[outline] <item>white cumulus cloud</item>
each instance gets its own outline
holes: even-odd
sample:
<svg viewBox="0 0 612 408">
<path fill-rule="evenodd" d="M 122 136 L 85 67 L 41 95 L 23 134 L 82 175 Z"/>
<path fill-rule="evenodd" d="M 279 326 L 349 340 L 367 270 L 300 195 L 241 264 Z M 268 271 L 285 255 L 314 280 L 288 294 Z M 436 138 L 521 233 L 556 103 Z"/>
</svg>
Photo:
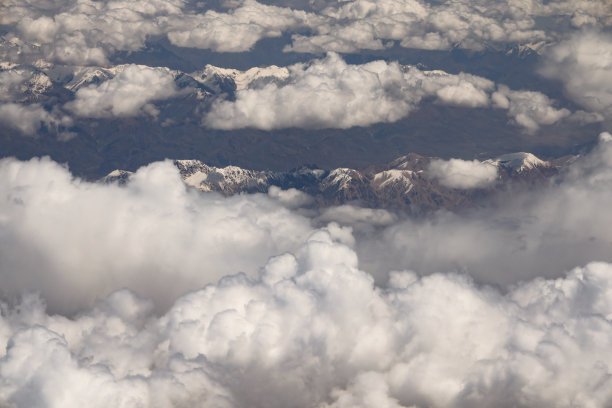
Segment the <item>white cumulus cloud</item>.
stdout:
<svg viewBox="0 0 612 408">
<path fill-rule="evenodd" d="M 417 68 L 380 60 L 360 65 L 347 64 L 338 54 L 330 53 L 325 58 L 313 60 L 306 64 L 297 64 L 287 67 L 289 75 L 274 81 L 263 83 L 252 82 L 244 88 L 237 90 L 235 100 L 216 99 L 204 120 L 206 126 L 221 129 L 233 129 L 251 127 L 267 130 L 292 127 L 311 128 L 349 128 L 355 126 L 368 126 L 376 123 L 397 121 L 407 116 L 422 103 L 433 101 L 438 104 L 476 108 L 489 108 L 492 100 L 494 107 L 506 109 L 516 124 L 530 132 L 535 132 L 540 126 L 553 124 L 570 115 L 570 110 L 554 108 L 554 102 L 542 93 L 531 91 L 514 91 L 503 85 L 498 85 L 497 90 L 494 82 L 482 77 L 464 73 L 450 74 L 443 71 L 422 71 Z"/>
<path fill-rule="evenodd" d="M 509 110 L 508 114 L 516 123 L 524 128 L 529 132 L 533 133 L 537 131 L 541 125 L 550 125 L 556 123 L 569 116 L 571 112 L 565 108 L 558 109 L 553 106 L 555 104 L 547 96 L 539 92 L 521 90 L 521 91 L 510 90 L 507 86 L 500 85 L 497 91 L 492 94 L 491 98 L 495 107 Z"/>
<path fill-rule="evenodd" d="M 486 162 L 482 162 L 475 160 L 449 159 L 451 160 L 433 160 L 429 165 L 427 171 L 428 177 L 434 178 L 441 184 L 447 187 L 458 189 L 465 189 L 484 188 L 492 185 L 496 182 L 498 171 L 496 166 Z"/>
<path fill-rule="evenodd" d="M 137 171 L 127 186 L 92 184 L 73 178 L 66 169 L 47 159 L 33 159 L 27 163 L 5 158 L 0 163 L 0 189 L 5 193 L 0 204 L 0 285 L 5 293 L 32 290 L 41 291 L 52 307 L 64 310 L 74 310 L 75 305 L 84 305 L 116 288 L 129 287 L 146 297 L 167 304 L 179 294 L 216 280 L 226 274 L 240 271 L 252 273 L 271 255 L 292 248 L 310 232 L 309 221 L 289 211 L 263 196 L 241 196 L 225 199 L 215 194 L 204 195 L 187 189 L 174 166 L 169 162 L 152 164 Z"/>
<path fill-rule="evenodd" d="M 608 119 L 612 118 L 612 84 L 609 79 L 612 75 L 612 36 L 608 33 L 584 32 L 576 34 L 552 48 L 546 55 L 546 59 L 541 71 L 544 76 L 561 80 L 569 97 L 590 111 L 604 115 Z"/>
<path fill-rule="evenodd" d="M 558 279 L 525 281 L 504 294 L 491 288 L 479 286 L 465 276 L 449 273 L 418 277 L 414 272 L 394 272 L 388 288 L 377 287 L 371 276 L 357 268 L 357 254 L 325 231 L 319 231 L 293 252 L 270 259 L 256 279 L 236 274 L 179 298 L 163 316 L 152 314 L 150 303 L 126 290 L 117 291 L 72 319 L 47 313 L 41 300 L 27 295 L 16 308 L 4 307 L 0 322 L 1 375 L 0 402 L 5 405 L 36 407 L 119 406 L 173 407 L 177 405 L 235 407 L 250 406 L 273 407 L 300 406 L 361 407 L 398 406 L 435 407 L 461 406 L 484 407 L 502 402 L 510 406 L 563 406 L 568 400 L 579 406 L 607 406 L 612 400 L 609 351 L 612 326 L 606 317 L 612 313 L 612 265 L 598 262 L 573 270 Z"/>
<path fill-rule="evenodd" d="M 482 51 L 494 44 L 538 43 L 544 41 L 556 41 L 563 36 L 563 29 L 545 23 L 551 17 L 576 27 L 587 26 L 612 26 L 609 4 L 604 1 L 582 1 L 578 3 L 567 1 L 497 1 L 481 0 L 477 2 L 466 0 L 430 2 L 415 0 L 406 1 L 392 0 L 354 0 L 341 2 L 328 2 L 321 14 L 329 18 L 324 24 L 313 26 L 313 35 L 293 34 L 292 43 L 286 50 L 318 53 L 331 51 L 344 52 L 355 52 L 366 49 L 384 49 L 397 41 L 402 47 L 435 50 L 446 50 L 455 46 Z"/>
<path fill-rule="evenodd" d="M 79 89 L 75 95 L 75 100 L 66 104 L 66 108 L 80 116 L 99 118 L 106 117 L 120 117 L 141 115 L 146 113 L 155 116 L 158 110 L 150 103 L 174 97 L 180 93 L 175 83 L 172 73 L 166 69 L 133 65 L 129 65 L 113 78 L 98 84 L 93 84 Z"/>
<path fill-rule="evenodd" d="M 316 24 L 320 19 L 315 15 L 298 10 L 261 4 L 253 0 L 246 0 L 237 7 L 226 12 L 218 12 L 211 9 L 205 13 L 186 16 L 176 16 L 170 19 L 168 38 L 173 44 L 184 47 L 191 47 L 205 49 L 211 49 L 221 52 L 237 52 L 249 50 L 260 39 L 268 37 L 277 37 L 287 30 Z"/>
<path fill-rule="evenodd" d="M 47 159 L 0 161 L 0 385 L 0 405 L 23 407 L 138 406 L 163 408 L 177 406 L 263 407 L 310 406 L 348 407 L 409 406 L 423 407 L 552 406 L 606 406 L 612 403 L 610 346 L 612 305 L 611 233 L 612 135 L 603 132 L 597 149 L 575 161 L 557 182 L 536 190 L 510 190 L 498 203 L 461 215 L 440 212 L 420 221 L 388 212 L 343 206 L 308 217 L 289 210 L 276 201 L 300 205 L 293 195 L 276 192 L 227 198 L 186 188 L 171 162 L 154 163 L 137 171 L 124 187 L 74 179 L 67 169 Z M 339 224 L 362 225 L 356 230 Z"/>
</svg>

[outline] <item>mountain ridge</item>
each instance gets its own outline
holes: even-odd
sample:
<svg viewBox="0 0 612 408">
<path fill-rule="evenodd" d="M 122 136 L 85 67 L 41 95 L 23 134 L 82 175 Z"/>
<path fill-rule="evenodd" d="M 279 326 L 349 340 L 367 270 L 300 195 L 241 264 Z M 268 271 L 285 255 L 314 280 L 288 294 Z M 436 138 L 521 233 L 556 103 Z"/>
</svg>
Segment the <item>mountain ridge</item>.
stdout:
<svg viewBox="0 0 612 408">
<path fill-rule="evenodd" d="M 497 172 L 494 180 L 489 186 L 469 188 L 445 186 L 433 176 L 430 167 L 432 162 L 440 159 L 411 153 L 384 164 L 372 165 L 362 169 L 340 168 L 329 170 L 303 167 L 288 171 L 254 170 L 235 166 L 217 167 L 208 165 L 198 160 L 173 160 L 185 184 L 203 192 L 216 192 L 226 196 L 238 194 L 267 193 L 272 186 L 287 190 L 294 189 L 313 197 L 312 202 L 320 206 L 325 206 L 355 203 L 365 207 L 402 209 L 415 213 L 429 212 L 441 209 L 454 210 L 473 206 L 501 191 L 516 187 L 525 188 L 535 188 L 558 174 L 576 157 L 570 156 L 549 161 L 541 160 L 531 153 L 519 152 L 477 162 L 483 165 L 494 166 Z M 115 170 L 100 180 L 106 183 L 126 183 L 132 173 L 122 170 Z"/>
</svg>

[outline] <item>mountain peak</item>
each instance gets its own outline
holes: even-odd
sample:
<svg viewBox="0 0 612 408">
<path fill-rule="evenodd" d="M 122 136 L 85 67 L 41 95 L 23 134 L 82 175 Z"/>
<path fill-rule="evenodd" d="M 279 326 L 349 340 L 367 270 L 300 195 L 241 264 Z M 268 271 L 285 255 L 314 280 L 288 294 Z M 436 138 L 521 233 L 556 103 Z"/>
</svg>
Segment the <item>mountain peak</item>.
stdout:
<svg viewBox="0 0 612 408">
<path fill-rule="evenodd" d="M 542 160 L 530 153 L 524 152 L 519 152 L 502 155 L 496 158 L 491 163 L 518 172 L 529 170 L 540 167 L 546 167 L 550 166 L 550 163 Z"/>
</svg>

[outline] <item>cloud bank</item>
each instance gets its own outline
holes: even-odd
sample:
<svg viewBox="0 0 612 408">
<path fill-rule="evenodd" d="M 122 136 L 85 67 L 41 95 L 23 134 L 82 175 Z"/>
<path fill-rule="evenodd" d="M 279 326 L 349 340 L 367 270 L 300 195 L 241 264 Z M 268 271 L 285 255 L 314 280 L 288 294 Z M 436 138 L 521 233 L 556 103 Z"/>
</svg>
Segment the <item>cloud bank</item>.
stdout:
<svg viewBox="0 0 612 408">
<path fill-rule="evenodd" d="M 136 3 L 122 0 L 56 2 L 8 0 L 1 5 L 0 23 L 9 27 L 5 45 L 10 45 L 5 51 L 11 60 L 34 60 L 41 58 L 60 63 L 79 65 L 106 65 L 116 51 L 136 51 L 145 47 L 147 38 L 165 35 L 173 45 L 225 52 L 247 52 L 259 40 L 291 33 L 292 39 L 286 51 L 318 53 L 384 49 L 396 43 L 403 47 L 433 50 L 446 50 L 456 46 L 476 50 L 513 44 L 531 43 L 536 49 L 546 42 L 558 42 L 568 29 L 612 26 L 610 5 L 605 1 L 549 1 L 535 0 L 523 2 L 483 0 L 476 3 L 467 0 L 438 2 L 385 0 L 380 1 L 363 0 L 309 3 L 305 11 L 248 0 L 205 4 L 178 0 L 164 2 L 149 0 Z"/>
<path fill-rule="evenodd" d="M 294 250 L 317 228 L 323 226 L 342 243 L 353 247 L 361 259 L 360 268 L 375 277 L 377 284 L 384 284 L 391 270 L 409 269 L 425 274 L 443 271 L 465 271 L 479 283 L 507 286 L 539 276 L 557 278 L 562 272 L 595 260 L 610 261 L 608 248 L 612 243 L 612 235 L 607 227 L 612 220 L 606 204 L 612 199 L 612 146 L 606 132 L 595 152 L 576 161 L 561 179 L 536 191 L 527 188 L 508 191 L 500 196 L 499 202 L 458 215 L 441 211 L 423 219 L 414 219 L 385 211 L 342 206 L 319 211 L 299 208 L 310 203 L 310 198 L 295 191 L 270 190 L 269 195 L 240 195 L 227 198 L 199 192 L 186 186 L 171 162 L 154 163 L 135 172 L 126 186 L 91 183 L 73 178 L 66 169 L 48 159 L 35 159 L 25 162 L 9 159 L 0 160 L 0 189 L 6 193 L 0 203 L 0 286 L 4 297 L 30 290 L 40 292 L 53 311 L 74 312 L 118 288 L 126 287 L 165 308 L 179 295 L 233 273 L 243 272 L 252 277 L 271 256 Z M 495 168 L 489 164 L 454 160 L 434 164 L 427 172 L 456 188 L 475 188 L 494 181 Z"/>
<path fill-rule="evenodd" d="M 612 235 L 606 226 L 612 221 L 606 205 L 612 197 L 612 148 L 608 133 L 602 133 L 600 144 L 596 150 L 573 163 L 569 172 L 561 177 L 537 188 L 515 186 L 498 198 L 498 203 L 460 214 L 442 212 L 421 220 L 407 218 L 375 234 L 356 239 L 362 262 L 361 267 L 375 275 L 380 283 L 385 280 L 388 270 L 408 268 L 424 273 L 452 270 L 469 272 L 477 281 L 502 286 L 531 279 L 535 276 L 556 277 L 559 270 L 567 270 L 594 260 L 608 260 L 607 249 L 612 243 Z"/>
<path fill-rule="evenodd" d="M 320 13 L 330 18 L 327 22 L 314 27 L 315 35 L 294 34 L 292 43 L 286 50 L 319 53 L 333 51 L 348 53 L 366 49 L 384 49 L 396 42 L 407 48 L 435 50 L 446 50 L 456 46 L 468 49 L 479 50 L 502 44 L 517 44 L 531 43 L 536 47 L 543 42 L 554 42 L 563 37 L 562 24 L 551 25 L 546 23 L 547 18 L 553 18 L 575 27 L 612 26 L 610 4 L 604 1 L 582 1 L 578 3 L 567 1 L 481 1 L 475 2 L 466 0 L 431 2 L 414 0 L 408 1 L 386 0 L 380 1 L 356 0 L 337 3 L 330 2 Z"/>
<path fill-rule="evenodd" d="M 224 199 L 214 194 L 202 195 L 187 189 L 174 166 L 169 162 L 152 164 L 136 172 L 127 188 L 111 185 L 91 184 L 71 177 L 66 169 L 47 159 L 33 159 L 27 163 L 4 158 L 0 163 L 0 189 L 6 193 L 1 203 L 0 286 L 5 294 L 16 293 L 26 289 L 40 291 L 54 310 L 74 311 L 116 288 L 129 287 L 146 297 L 167 305 L 180 294 L 231 273 L 240 272 L 252 273 L 272 255 L 295 247 L 310 231 L 309 221 L 260 196 L 240 196 Z M 67 291 L 73 295 L 66 299 Z"/>
<path fill-rule="evenodd" d="M 224 11 L 209 9 L 201 13 L 194 11 L 191 3 L 180 0 L 165 2 L 150 0 L 135 3 L 131 1 L 114 0 L 98 2 L 87 0 L 51 3 L 43 1 L 24 2 L 17 0 L 3 2 L 0 23 L 8 25 L 13 29 L 7 38 L 17 50 L 9 51 L 11 59 L 21 61 L 31 59 L 42 58 L 59 63 L 78 65 L 107 65 L 111 56 L 117 51 L 136 51 L 144 48 L 148 37 L 166 35 L 172 44 L 179 46 L 207 49 L 222 52 L 234 52 L 247 51 L 258 41 L 263 38 L 280 36 L 283 31 L 308 26 L 316 26 L 320 20 L 316 15 L 288 8 L 264 5 L 253 0 L 238 2 Z"/>
<path fill-rule="evenodd" d="M 605 406 L 612 403 L 609 351 L 612 334 L 612 277 L 609 203 L 612 179 L 612 136 L 605 132 L 597 149 L 573 163 L 566 175 L 545 189 L 508 192 L 497 204 L 461 217 L 443 212 L 425 220 L 407 219 L 389 212 L 341 207 L 317 214 L 285 208 L 308 204 L 307 198 L 291 191 L 229 197 L 187 189 L 171 162 L 154 163 L 137 171 L 125 186 L 86 182 L 72 177 L 67 169 L 47 159 L 0 160 L 0 289 L 0 405 L 23 407 L 78 406 L 327 407 L 570 406 Z"/>
<path fill-rule="evenodd" d="M 4 308 L 0 323 L 0 344 L 7 346 L 0 359 L 0 402 L 4 405 L 36 407 L 116 406 L 287 407 L 366 407 L 531 406 L 607 406 L 612 400 L 609 350 L 612 327 L 608 318 L 612 313 L 612 264 L 594 263 L 572 271 L 562 278 L 551 280 L 537 279 L 518 285 L 505 294 L 473 283 L 468 277 L 454 274 L 436 274 L 419 278 L 414 272 L 393 272 L 387 289 L 376 287 L 371 277 L 357 268 L 357 255 L 348 247 L 338 242 L 326 231 L 316 232 L 298 250 L 271 259 L 254 280 L 237 274 L 182 297 L 162 316 L 151 314 L 151 304 L 126 290 L 117 291 L 73 319 L 47 314 L 40 299 L 27 295 L 16 308 Z"/>
<path fill-rule="evenodd" d="M 221 13 L 211 10 L 202 15 L 181 16 L 170 20 L 171 29 L 168 33 L 168 38 L 173 44 L 184 47 L 191 47 L 205 49 L 211 49 L 221 52 L 235 52 L 248 51 L 258 41 L 263 38 L 280 36 L 285 30 L 317 25 L 322 19 L 313 14 L 281 7 L 265 5 L 252 0 L 247 0 L 240 3 L 238 7 L 226 13 Z"/>
<path fill-rule="evenodd" d="M 307 64 L 296 64 L 288 67 L 289 77 L 262 84 L 254 82 L 236 92 L 236 99 L 232 101 L 217 99 L 203 121 L 209 127 L 221 129 L 234 129 L 252 127 L 267 130 L 292 127 L 313 128 L 347 128 L 383 122 L 393 122 L 405 117 L 424 100 L 430 100 L 440 104 L 473 108 L 489 107 L 492 99 L 495 108 L 505 109 L 517 125 L 524 127 L 527 131 L 534 132 L 542 125 L 549 125 L 559 121 L 571 113 L 566 109 L 556 109 L 549 98 L 538 92 L 514 91 L 502 85 L 497 86 L 488 79 L 464 73 L 455 75 L 440 71 L 422 71 L 414 67 L 403 66 L 394 62 L 376 61 L 360 65 L 348 65 L 338 54 L 330 53 L 323 59 L 316 59 Z"/>
</svg>

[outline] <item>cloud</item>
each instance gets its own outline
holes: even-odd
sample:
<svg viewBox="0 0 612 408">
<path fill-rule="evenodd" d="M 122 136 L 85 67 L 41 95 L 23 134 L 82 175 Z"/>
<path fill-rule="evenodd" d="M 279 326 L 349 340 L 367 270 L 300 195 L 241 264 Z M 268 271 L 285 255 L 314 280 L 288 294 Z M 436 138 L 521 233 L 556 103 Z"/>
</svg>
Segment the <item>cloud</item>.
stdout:
<svg viewBox="0 0 612 408">
<path fill-rule="evenodd" d="M 241 271 L 251 274 L 272 255 L 294 248 L 311 231 L 309 220 L 292 213 L 264 196 L 237 196 L 225 199 L 215 194 L 202 194 L 187 188 L 180 178 L 177 169 L 169 162 L 151 164 L 135 173 L 126 187 L 89 183 L 72 177 L 66 169 L 48 159 L 33 159 L 27 163 L 4 158 L 0 163 L 0 188 L 4 193 L 0 206 L 0 285 L 3 293 L 18 293 L 24 290 L 40 291 L 54 310 L 74 311 L 117 288 L 128 287 L 160 304 L 167 305 L 180 294 L 214 281 L 227 274 Z"/>
<path fill-rule="evenodd" d="M 158 111 L 150 102 L 171 98 L 180 94 L 171 71 L 167 69 L 133 65 L 128 65 L 112 79 L 105 81 L 98 85 L 94 84 L 79 89 L 75 95 L 75 100 L 66 104 L 66 108 L 70 110 L 79 116 L 99 118 L 108 117 L 121 117 L 141 115 L 146 113 L 156 117 Z"/>
<path fill-rule="evenodd" d="M 43 126 L 53 133 L 59 134 L 60 139 L 70 137 L 70 133 L 64 130 L 72 125 L 72 119 L 56 110 L 51 112 L 44 109 L 41 105 L 36 103 L 27 105 L 15 103 L 5 103 L 0 105 L 0 122 L 9 127 L 15 129 L 28 136 L 36 136 Z"/>
<path fill-rule="evenodd" d="M 336 3 L 330 2 L 309 3 L 307 11 L 260 3 L 252 0 L 199 4 L 177 0 L 165 2 L 150 0 L 135 3 L 122 0 L 56 2 L 7 0 L 3 2 L 0 23 L 8 27 L 7 39 L 18 51 L 9 53 L 14 62 L 32 62 L 41 58 L 64 64 L 105 66 L 116 51 L 135 51 L 144 48 L 148 37 L 165 36 L 175 45 L 225 52 L 241 52 L 250 50 L 262 38 L 277 37 L 284 33 L 292 33 L 292 43 L 286 47 L 286 51 L 321 53 L 333 51 L 347 53 L 367 49 L 384 49 L 396 43 L 408 48 L 444 50 L 457 46 L 477 50 L 509 44 L 557 42 L 566 26 L 583 27 L 606 27 L 612 25 L 609 5 L 604 1 L 558 1 L 500 2 L 488 0 L 475 4 L 469 0 L 436 2 L 384 0 L 380 1 L 360 0 Z M 549 19 L 557 19 L 558 24 L 550 24 Z"/>
<path fill-rule="evenodd" d="M 170 20 L 170 29 L 168 33 L 168 38 L 173 44 L 184 47 L 191 47 L 205 49 L 210 49 L 221 52 L 235 52 L 248 51 L 258 41 L 263 38 L 280 36 L 283 31 L 314 25 L 321 19 L 316 16 L 302 11 L 280 7 L 261 4 L 253 0 L 245 0 L 236 8 L 225 13 L 209 10 L 203 14 L 196 14 L 188 16 L 177 16 Z"/>
<path fill-rule="evenodd" d="M 411 269 L 423 274 L 454 270 L 467 271 L 477 282 L 505 286 L 538 276 L 558 277 L 561 272 L 594 260 L 611 261 L 608 250 L 612 237 L 608 225 L 612 220 L 606 206 L 610 198 L 612 146 L 603 134 L 602 141 L 596 150 L 573 163 L 563 178 L 534 190 L 516 188 L 502 194 L 498 201 L 458 214 L 442 212 L 418 219 L 386 211 L 348 206 L 334 207 L 320 211 L 293 211 L 287 208 L 308 204 L 307 198 L 290 192 L 233 196 L 225 198 L 186 187 L 171 162 L 154 163 L 137 171 L 125 187 L 86 182 L 72 177 L 66 169 L 47 159 L 34 159 L 25 163 L 10 158 L 0 161 L 0 190 L 6 192 L 0 206 L 0 285 L 5 295 L 26 290 L 40 291 L 53 310 L 74 311 L 118 288 L 127 287 L 165 307 L 181 294 L 234 272 L 245 272 L 251 277 L 269 257 L 293 250 L 312 233 L 315 226 L 324 226 L 344 243 L 354 247 L 361 260 L 360 267 L 374 276 L 380 285 L 387 280 L 389 271 Z M 452 160 L 438 163 L 426 171 L 456 188 L 475 188 L 494 181 L 495 169 L 486 164 Z M 327 225 L 334 222 L 352 228 L 352 231 Z"/>
<path fill-rule="evenodd" d="M 284 190 L 276 186 L 270 186 L 268 192 L 269 197 L 276 200 L 284 206 L 291 209 L 295 209 L 313 204 L 314 200 L 312 197 L 305 193 L 294 188 Z"/>
<path fill-rule="evenodd" d="M 43 58 L 59 63 L 79 65 L 108 65 L 108 57 L 118 50 L 134 51 L 144 47 L 147 36 L 163 34 L 163 22 L 160 18 L 182 13 L 183 1 L 162 2 L 155 0 L 149 0 L 136 3 L 129 1 L 106 1 L 93 3 L 87 0 L 80 0 L 72 2 L 57 2 L 33 1 L 26 4 L 19 1 L 10 1 L 4 5 L 2 23 L 13 25 L 12 40 L 21 50 L 20 60 L 28 57 Z"/>
<path fill-rule="evenodd" d="M 603 132 L 597 149 L 575 161 L 563 176 L 545 188 L 508 191 L 497 203 L 462 214 L 438 213 L 421 221 L 382 211 L 343 206 L 307 218 L 280 205 L 274 193 L 224 197 L 187 188 L 170 162 L 155 163 L 138 170 L 126 185 L 92 183 L 73 178 L 67 169 L 47 159 L 0 160 L 0 289 L 0 405 L 38 407 L 55 406 L 219 406 L 223 407 L 350 406 L 484 407 L 489 406 L 563 406 L 568 400 L 580 406 L 607 406 L 612 402 L 609 343 L 612 333 L 612 266 L 609 262 L 612 177 L 612 135 Z"/>
<path fill-rule="evenodd" d="M 553 102 L 545 95 L 539 92 L 527 91 L 514 91 L 503 85 L 499 85 L 497 91 L 492 94 L 491 98 L 495 107 L 504 109 L 508 109 L 508 115 L 519 125 L 523 127 L 530 133 L 534 133 L 539 129 L 540 125 L 550 125 L 556 123 L 569 116 L 571 112 L 566 108 L 558 109 L 552 106 Z"/>
<path fill-rule="evenodd" d="M 405 218 L 377 234 L 356 237 L 357 251 L 364 262 L 360 267 L 376 276 L 378 282 L 385 281 L 388 270 L 409 269 L 424 273 L 451 270 L 466 271 L 479 282 L 504 286 L 537 276 L 557 277 L 556 273 L 596 260 L 610 261 L 607 249 L 612 243 L 612 233 L 605 226 L 612 221 L 607 205 L 611 197 L 612 167 L 612 144 L 604 137 L 596 150 L 574 162 L 566 175 L 536 189 L 516 186 L 482 207 L 459 214 L 442 212 L 420 219 Z"/>
<path fill-rule="evenodd" d="M 31 77 L 31 73 L 26 71 L 8 70 L 0 72 L 0 100 L 5 101 L 13 101 L 22 91 L 22 87 L 25 82 Z"/>
<path fill-rule="evenodd" d="M 495 92 L 495 83 L 485 78 L 464 73 L 450 74 L 443 71 L 422 71 L 414 67 L 402 66 L 395 62 L 376 61 L 360 65 L 348 65 L 338 54 L 330 53 L 323 59 L 316 59 L 307 64 L 297 64 L 287 67 L 290 75 L 263 83 L 251 82 L 244 88 L 237 90 L 235 100 L 216 99 L 204 120 L 205 126 L 221 129 L 233 129 L 251 127 L 267 130 L 292 127 L 311 128 L 349 128 L 355 126 L 368 126 L 375 123 L 393 122 L 405 117 L 422 103 L 432 100 L 437 104 L 477 108 L 485 108 L 490 106 L 491 97 L 494 97 L 494 107 L 506 109 L 516 124 L 533 133 L 542 125 L 551 125 L 570 115 L 568 109 L 556 109 L 547 95 L 531 91 L 514 91 L 500 84 Z"/>
<path fill-rule="evenodd" d="M 163 316 L 152 315 L 150 303 L 126 290 L 119 290 L 73 318 L 47 314 L 43 303 L 34 296 L 26 296 L 16 308 L 5 308 L 0 320 L 0 342 L 7 347 L 0 360 L 0 402 L 4 405 L 39 407 L 61 405 L 66 407 L 118 405 L 164 407 L 180 406 L 263 407 L 309 406 L 349 407 L 410 406 L 424 407 L 471 406 L 562 406 L 569 400 L 580 406 L 606 406 L 611 402 L 609 342 L 612 326 L 606 316 L 611 315 L 612 264 L 594 263 L 573 270 L 558 279 L 536 279 L 519 284 L 506 293 L 478 285 L 465 276 L 449 273 L 418 277 L 414 272 L 394 272 L 388 288 L 375 287 L 372 277 L 357 268 L 357 255 L 328 231 L 318 231 L 293 252 L 270 259 L 256 279 L 237 274 L 180 297 Z"/>
<path fill-rule="evenodd" d="M 471 161 L 458 159 L 452 159 L 448 160 L 432 160 L 429 165 L 426 174 L 431 178 L 437 179 L 440 184 L 446 187 L 458 189 L 465 189 L 484 188 L 492 185 L 496 182 L 498 174 L 498 168 L 490 163 L 482 162 L 475 160 Z"/>
<path fill-rule="evenodd" d="M 310 65 L 298 64 L 289 67 L 290 77 L 287 83 L 279 85 L 272 83 L 267 84 L 260 88 L 250 88 L 236 92 L 236 102 L 221 101 L 214 104 L 205 119 L 207 125 L 214 128 L 229 129 L 247 127 L 255 127 L 266 130 L 289 127 L 330 127 L 347 128 L 353 126 L 366 126 L 373 123 L 395 121 L 406 115 L 414 106 L 421 96 L 416 94 L 409 93 L 408 84 L 398 64 L 379 61 L 359 66 L 347 65 L 337 54 L 330 54 L 326 59 L 313 61 Z"/>
<path fill-rule="evenodd" d="M 210 9 L 198 14 L 187 2 L 179 0 L 166 2 L 151 0 L 135 3 L 131 1 L 107 1 L 92 3 L 88 0 L 79 0 L 68 3 L 49 3 L 37 0 L 26 4 L 16 1 L 3 4 L 3 14 L 0 21 L 13 29 L 9 36 L 21 51 L 13 57 L 19 60 L 43 58 L 62 64 L 107 66 L 110 58 L 118 50 L 134 51 L 144 48 L 148 37 L 166 35 L 174 45 L 228 52 L 248 51 L 261 38 L 280 36 L 283 31 L 317 24 L 320 18 L 313 14 L 287 8 L 265 5 L 252 0 L 248 0 L 232 5 L 229 10 L 222 12 Z"/>
<path fill-rule="evenodd" d="M 314 27 L 314 35 L 294 34 L 292 44 L 286 48 L 292 51 L 318 53 L 333 51 L 349 53 L 365 49 L 383 49 L 397 42 L 403 47 L 436 50 L 446 50 L 458 45 L 463 48 L 481 50 L 495 44 L 533 43 L 554 38 L 557 33 L 546 26 L 538 27 L 537 17 L 553 15 L 567 20 L 567 14 L 577 9 L 568 4 L 551 6 L 539 1 L 521 2 L 503 2 L 483 1 L 478 4 L 468 1 L 443 1 L 434 3 L 414 0 L 408 1 L 387 0 L 374 2 L 369 0 L 356 0 L 332 4 L 322 10 L 322 14 L 330 18 L 327 22 Z M 598 22 L 597 16 L 606 16 L 604 8 L 589 7 L 583 9 L 586 17 Z"/>
<path fill-rule="evenodd" d="M 609 33 L 581 32 L 551 48 L 547 54 L 540 73 L 547 77 L 557 79 L 561 81 L 569 97 L 582 106 L 592 112 L 602 114 L 608 119 L 612 118 L 612 85 L 609 80 L 612 73 L 612 37 Z"/>
</svg>

